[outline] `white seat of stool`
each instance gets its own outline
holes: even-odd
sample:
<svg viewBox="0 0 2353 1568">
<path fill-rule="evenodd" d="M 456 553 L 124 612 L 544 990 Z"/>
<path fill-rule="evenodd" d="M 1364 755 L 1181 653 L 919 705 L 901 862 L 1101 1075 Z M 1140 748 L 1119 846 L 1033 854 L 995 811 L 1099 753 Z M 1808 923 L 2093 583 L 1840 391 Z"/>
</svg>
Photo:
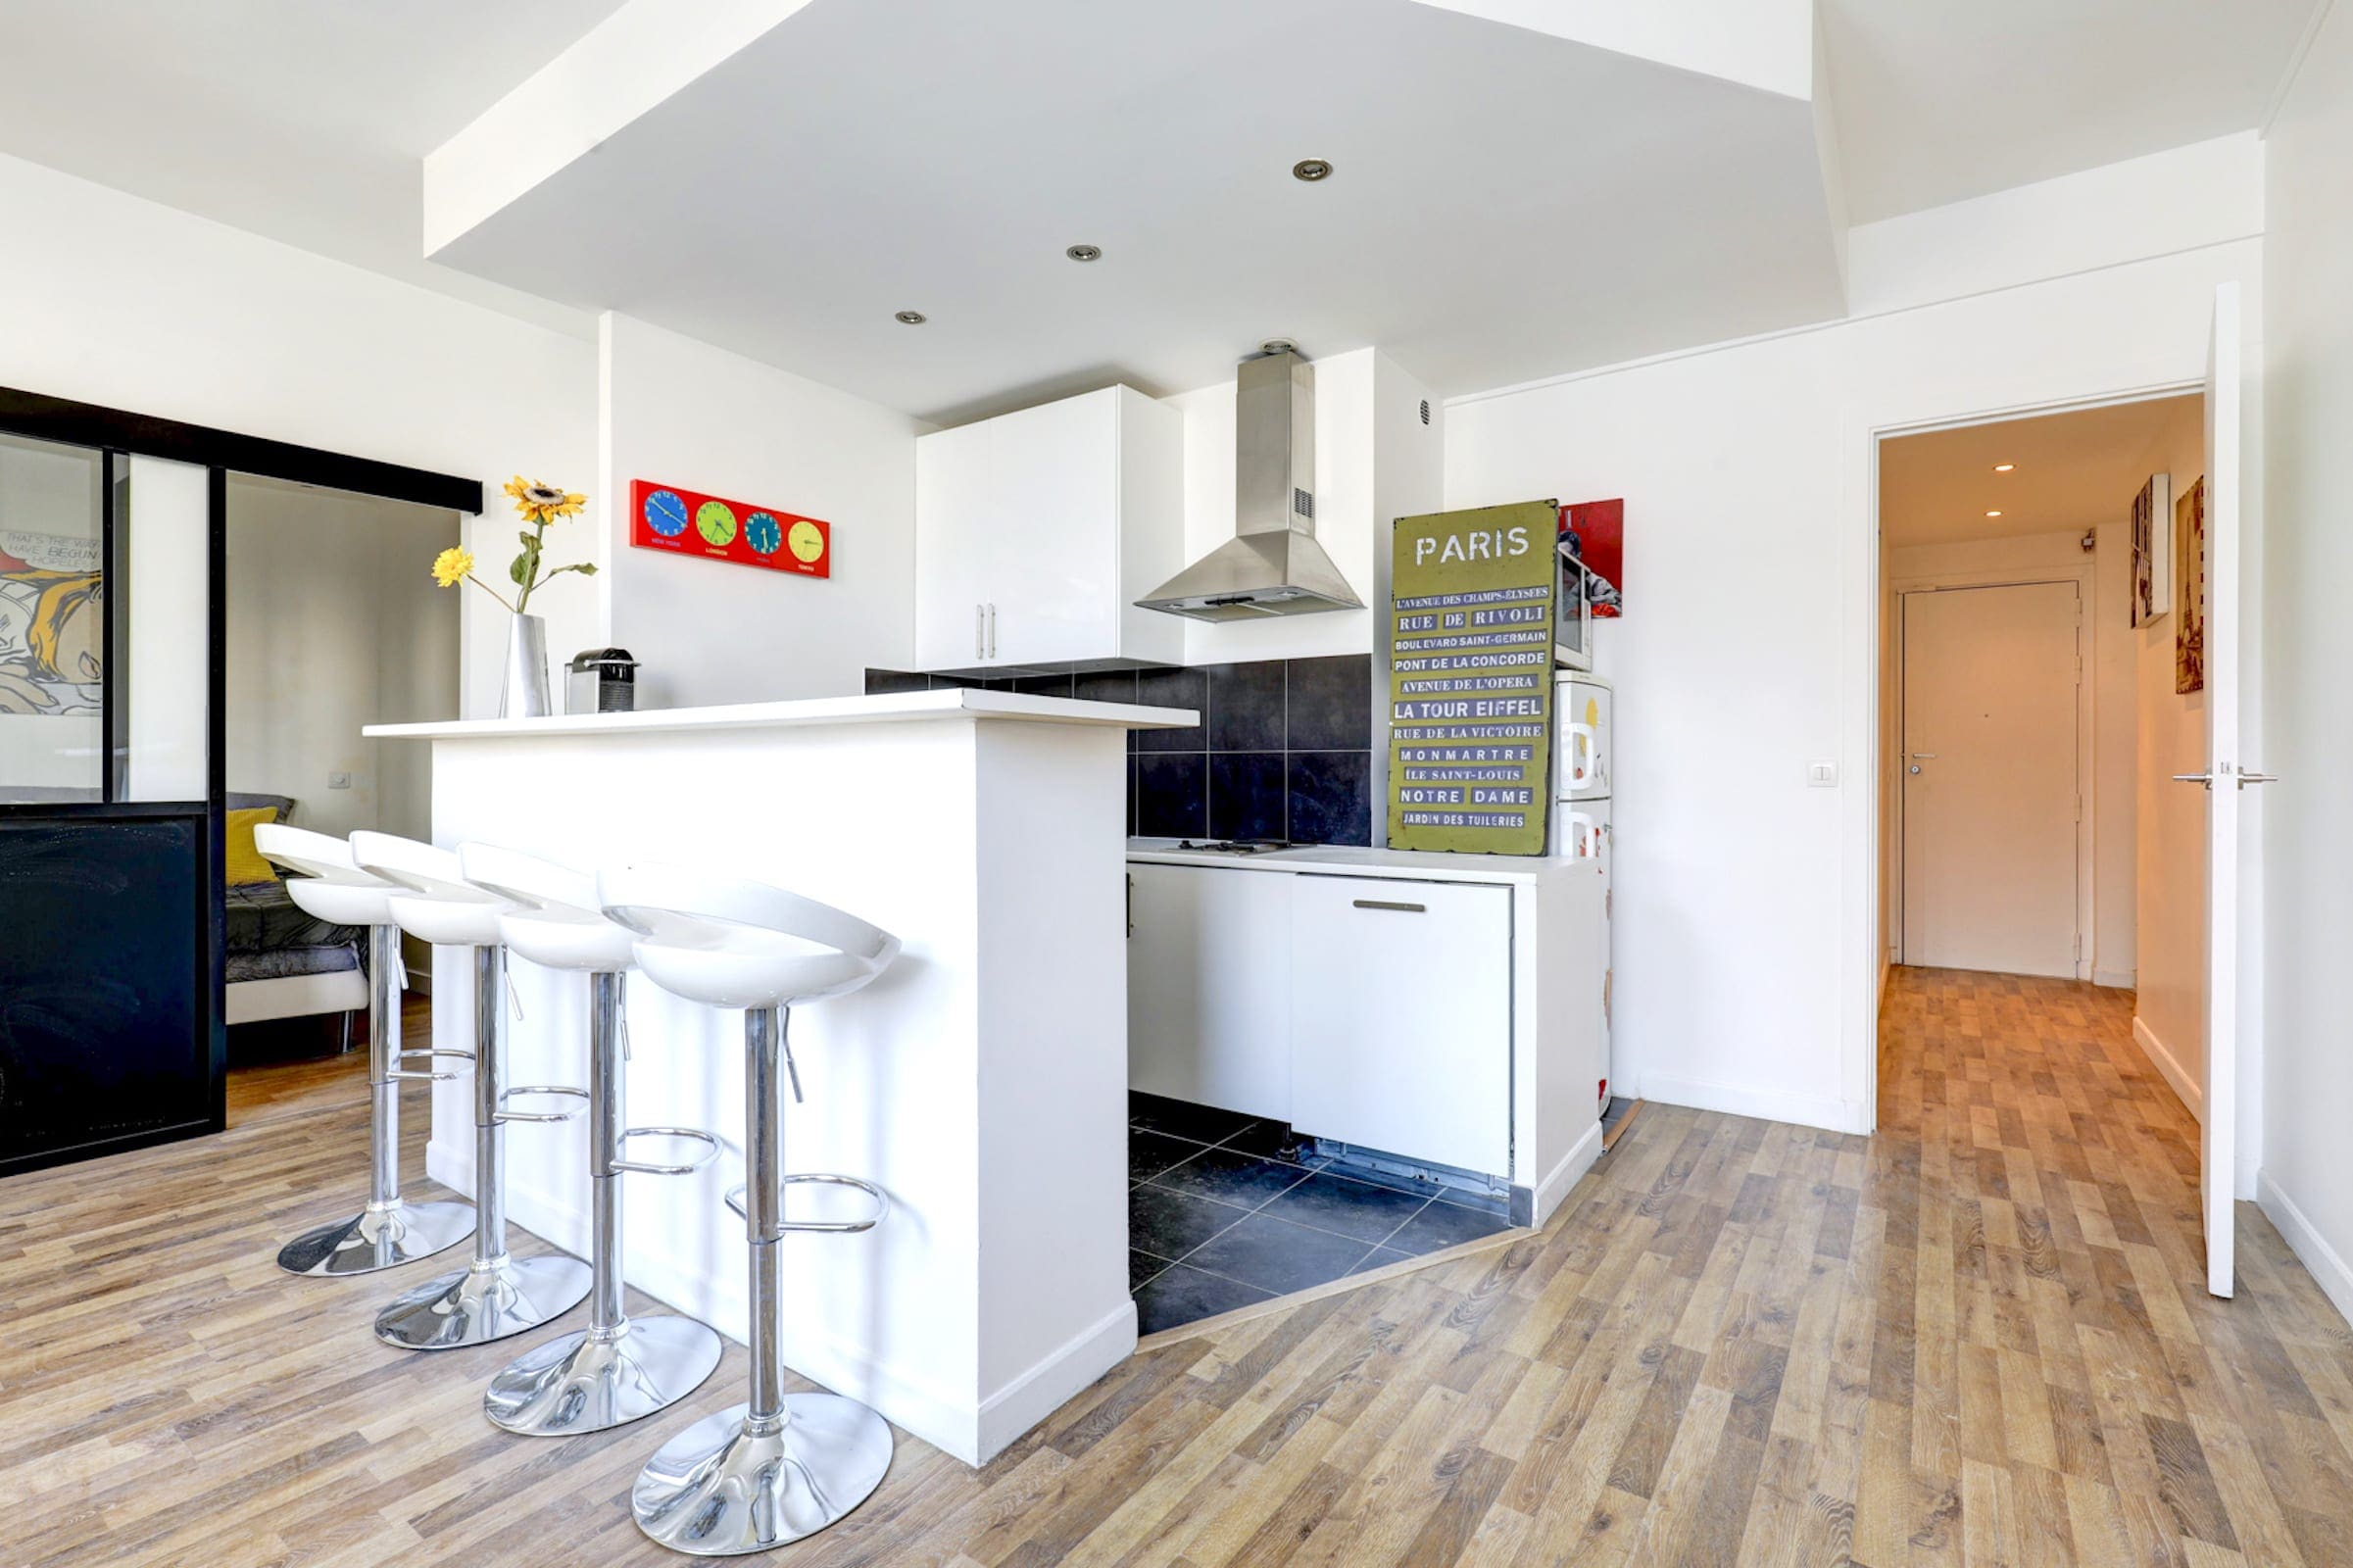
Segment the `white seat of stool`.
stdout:
<svg viewBox="0 0 2353 1568">
<path fill-rule="evenodd" d="M 285 883 L 288 895 L 297 906 L 321 921 L 343 925 L 389 925 L 395 923 L 388 902 L 396 887 L 358 865 L 347 840 L 276 823 L 262 823 L 255 827 L 256 850 L 271 862 L 303 874 Z"/>
<path fill-rule="evenodd" d="M 501 846 L 467 842 L 458 850 L 460 867 L 469 882 L 508 900 L 515 906 L 499 916 L 501 938 L 512 953 L 549 968 L 616 974 L 632 967 L 634 934 L 602 913 L 595 875 Z"/>
<path fill-rule="evenodd" d="M 604 913 L 637 933 L 635 962 L 656 985 L 689 1000 L 729 1007 L 788 1006 L 856 990 L 870 981 L 899 956 L 900 939 L 839 909 L 765 883 L 674 865 L 631 865 L 604 872 L 597 878 Z"/>
<path fill-rule="evenodd" d="M 396 885 L 388 902 L 392 917 L 404 932 L 429 944 L 484 947 L 500 945 L 499 916 L 512 906 L 509 901 L 465 879 L 456 854 L 416 840 L 362 829 L 351 834 L 352 855 L 359 866 Z"/>
</svg>

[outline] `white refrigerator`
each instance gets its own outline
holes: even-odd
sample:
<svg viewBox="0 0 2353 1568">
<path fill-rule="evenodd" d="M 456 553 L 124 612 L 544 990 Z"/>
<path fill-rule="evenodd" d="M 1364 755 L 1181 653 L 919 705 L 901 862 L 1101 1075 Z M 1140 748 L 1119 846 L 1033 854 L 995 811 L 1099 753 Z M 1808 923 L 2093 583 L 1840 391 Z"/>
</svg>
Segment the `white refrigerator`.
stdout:
<svg viewBox="0 0 2353 1568">
<path fill-rule="evenodd" d="M 1597 859 L 1604 882 L 1604 941 L 1608 943 L 1614 917 L 1614 870 L 1612 689 L 1607 681 L 1589 673 L 1562 671 L 1556 676 L 1551 848 L 1555 855 Z M 1609 1048 L 1614 998 L 1614 961 L 1605 951 L 1600 1004 L 1602 1040 L 1605 1054 Z M 1605 1110 L 1614 1088 L 1614 1061 L 1604 1082 L 1597 1110 Z"/>
</svg>

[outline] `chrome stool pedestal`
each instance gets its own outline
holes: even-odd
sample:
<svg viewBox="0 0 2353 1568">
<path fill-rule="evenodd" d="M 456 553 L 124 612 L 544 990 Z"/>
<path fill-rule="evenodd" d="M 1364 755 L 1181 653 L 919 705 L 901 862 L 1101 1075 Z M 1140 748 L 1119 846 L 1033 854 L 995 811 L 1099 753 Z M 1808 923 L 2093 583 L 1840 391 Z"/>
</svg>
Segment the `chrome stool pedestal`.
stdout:
<svg viewBox="0 0 2353 1568">
<path fill-rule="evenodd" d="M 587 1264 L 565 1255 L 515 1258 L 507 1251 L 504 1178 L 506 1128 L 510 1122 L 545 1123 L 571 1119 L 578 1109 L 543 1112 L 510 1110 L 506 1101 L 518 1094 L 586 1098 L 583 1091 L 558 1086 L 506 1087 L 504 1039 L 500 1016 L 505 974 L 502 948 L 482 946 L 474 948 L 476 1199 L 473 1258 L 466 1269 L 435 1278 L 400 1296 L 378 1313 L 374 1326 L 377 1339 L 406 1349 L 438 1350 L 484 1344 L 540 1326 L 575 1306 L 588 1293 L 591 1271 Z"/>
<path fill-rule="evenodd" d="M 399 931 L 384 905 L 391 886 L 357 867 L 345 841 L 277 824 L 257 827 L 257 846 L 267 857 L 304 874 L 286 883 L 296 906 L 334 923 L 366 925 L 368 933 L 368 1049 L 370 1101 L 368 1199 L 360 1213 L 308 1230 L 280 1248 L 277 1264 L 292 1274 L 330 1277 L 356 1275 L 395 1267 L 443 1250 L 464 1239 L 473 1222 L 472 1205 L 461 1200 L 405 1201 L 399 1184 L 401 1082 L 450 1074 L 405 1071 L 400 1064 L 408 1057 L 436 1054 L 401 1050 Z"/>
<path fill-rule="evenodd" d="M 826 1393 L 784 1395 L 777 1344 L 782 1275 L 781 1240 L 788 1231 L 857 1232 L 873 1228 L 888 1208 L 881 1189 L 852 1177 L 783 1177 L 777 1066 L 786 1015 L 770 1007 L 748 1010 L 745 1018 L 748 1184 L 739 1209 L 747 1219 L 751 1287 L 751 1396 L 747 1401 L 699 1421 L 668 1440 L 644 1466 L 632 1489 L 632 1507 L 640 1528 L 659 1544 L 689 1554 L 729 1555 L 761 1550 L 811 1536 L 848 1515 L 879 1486 L 893 1457 L 894 1438 L 880 1414 L 858 1401 Z M 877 1200 L 874 1214 L 853 1221 L 790 1222 L 781 1217 L 783 1189 L 787 1184 L 811 1181 L 859 1189 Z"/>
<path fill-rule="evenodd" d="M 667 1314 L 631 1319 L 623 1311 L 621 1174 L 688 1174 L 710 1163 L 720 1147 L 713 1135 L 695 1128 L 620 1126 L 626 1089 L 619 1027 L 624 975 L 611 971 L 591 973 L 591 1070 L 590 1089 L 593 1266 L 590 1327 L 536 1348 L 498 1373 L 483 1396 L 487 1418 L 506 1431 L 532 1436 L 568 1436 L 615 1427 L 661 1410 L 697 1389 L 716 1367 L 724 1348 L 716 1332 L 696 1320 Z M 680 1139 L 708 1146 L 700 1156 L 682 1163 L 646 1162 L 623 1157 L 629 1139 Z M 522 927 L 510 922 L 520 952 Z"/>
</svg>

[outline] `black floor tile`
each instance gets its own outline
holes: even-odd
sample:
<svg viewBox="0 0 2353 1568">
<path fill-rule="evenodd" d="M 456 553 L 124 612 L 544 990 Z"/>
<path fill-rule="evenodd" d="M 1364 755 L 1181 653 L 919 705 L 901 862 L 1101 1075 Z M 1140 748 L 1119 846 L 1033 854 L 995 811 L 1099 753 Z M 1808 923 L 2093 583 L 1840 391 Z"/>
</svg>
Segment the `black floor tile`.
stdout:
<svg viewBox="0 0 2353 1568">
<path fill-rule="evenodd" d="M 1305 1290 L 1342 1277 L 1370 1250 L 1365 1242 L 1291 1223 L 1260 1212 L 1227 1229 L 1188 1256 L 1187 1266 L 1239 1280 L 1281 1295 Z"/>
<path fill-rule="evenodd" d="M 1509 1194 L 1492 1194 L 1476 1193 L 1460 1188 L 1442 1185 L 1432 1195 L 1437 1200 L 1504 1218 L 1508 1217 L 1510 1209 Z"/>
<path fill-rule="evenodd" d="M 1383 1242 L 1424 1206 L 1424 1198 L 1336 1177 L 1321 1171 L 1293 1187 L 1265 1208 L 1269 1215 L 1371 1244 Z"/>
<path fill-rule="evenodd" d="M 1152 1278 L 1170 1266 L 1169 1260 L 1130 1248 L 1129 1252 L 1129 1270 L 1130 1292 L 1132 1296 Z"/>
<path fill-rule="evenodd" d="M 1427 1199 L 1437 1196 L 1446 1190 L 1441 1183 L 1425 1178 L 1401 1175 L 1354 1163 L 1344 1157 L 1335 1157 L 1327 1160 L 1323 1167 L 1335 1176 Z"/>
<path fill-rule="evenodd" d="M 1247 1128 L 1255 1119 L 1247 1114 L 1133 1091 L 1129 1094 L 1130 1127 L 1209 1144 L 1218 1144 Z"/>
<path fill-rule="evenodd" d="M 1271 1298 L 1271 1292 L 1176 1264 L 1146 1284 L 1136 1295 L 1139 1334 L 1155 1333 Z"/>
<path fill-rule="evenodd" d="M 1348 1273 L 1351 1276 L 1366 1273 L 1397 1263 L 1410 1260 L 1411 1254 L 1395 1250 L 1386 1247 L 1376 1247 Z"/>
<path fill-rule="evenodd" d="M 1144 1181 L 1202 1152 L 1206 1145 L 1146 1130 L 1131 1129 L 1129 1133 L 1129 1179 L 1131 1183 Z"/>
<path fill-rule="evenodd" d="M 1319 1168 L 1325 1163 L 1323 1156 L 1314 1154 L 1310 1145 L 1297 1136 L 1287 1124 L 1279 1121 L 1260 1120 L 1251 1123 L 1240 1132 L 1224 1140 L 1221 1147 L 1312 1169 Z"/>
<path fill-rule="evenodd" d="M 1244 1217 L 1246 1210 L 1148 1184 L 1132 1188 L 1129 1197 L 1129 1247 L 1170 1259 L 1180 1258 Z"/>
<path fill-rule="evenodd" d="M 1496 1234 L 1511 1228 L 1506 1218 L 1444 1201 L 1433 1201 L 1412 1217 L 1385 1243 L 1387 1248 L 1417 1255 Z"/>
<path fill-rule="evenodd" d="M 1253 1209 L 1310 1177 L 1303 1169 L 1231 1150 L 1212 1149 L 1159 1175 L 1149 1185 Z"/>
</svg>

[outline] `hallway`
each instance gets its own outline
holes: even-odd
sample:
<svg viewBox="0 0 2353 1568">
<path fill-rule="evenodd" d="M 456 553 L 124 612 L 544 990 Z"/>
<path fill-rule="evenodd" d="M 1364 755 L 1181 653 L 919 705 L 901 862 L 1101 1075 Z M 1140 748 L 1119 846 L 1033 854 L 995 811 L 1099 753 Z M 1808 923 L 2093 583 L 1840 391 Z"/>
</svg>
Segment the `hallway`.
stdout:
<svg viewBox="0 0 2353 1568">
<path fill-rule="evenodd" d="M 1873 1139 L 1653 1104 L 1539 1237 L 1244 1320 L 1213 1320 L 1124 1364 L 977 1473 L 907 1438 L 870 1504 L 777 1561 L 831 1567 L 916 1562 L 957 1568 L 1467 1565 L 1951 1563 L 2324 1566 L 2353 1559 L 2353 1337 L 2257 1209 L 2240 1206 L 2241 1295 L 2220 1303 L 2201 1291 L 2193 1125 L 2129 1039 L 2129 994 L 2064 982 L 1897 969 L 1886 1004 L 1883 1131 Z M 289 1280 L 270 1261 L 279 1239 L 344 1202 L 359 1179 L 365 1122 L 351 1098 L 312 1110 L 284 1107 L 215 1138 L 0 1182 L 0 1563 L 539 1565 L 561 1538 L 572 1562 L 676 1563 L 631 1525 L 627 1486 L 660 1433 L 734 1399 L 742 1350 L 669 1420 L 544 1446 L 496 1434 L 480 1417 L 481 1386 L 511 1347 L 404 1356 L 368 1333 L 383 1279 Z M 420 1169 L 421 1117 L 409 1122 L 408 1171 Z"/>
</svg>

